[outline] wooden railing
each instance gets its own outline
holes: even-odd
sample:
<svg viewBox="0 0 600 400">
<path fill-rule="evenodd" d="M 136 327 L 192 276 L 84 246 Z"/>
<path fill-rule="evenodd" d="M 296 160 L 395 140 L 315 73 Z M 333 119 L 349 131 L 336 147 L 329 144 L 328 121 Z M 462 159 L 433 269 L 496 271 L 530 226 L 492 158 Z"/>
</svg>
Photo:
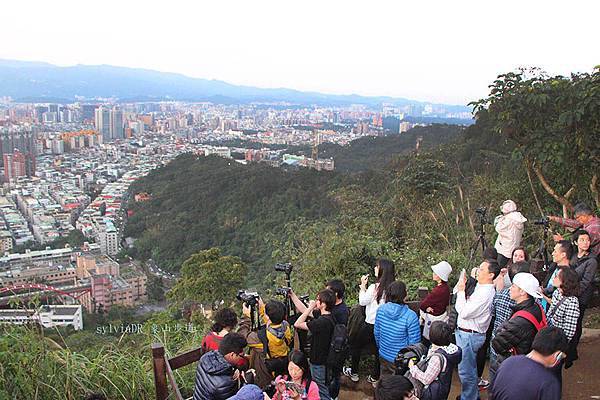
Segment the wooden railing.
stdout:
<svg viewBox="0 0 600 400">
<path fill-rule="evenodd" d="M 182 354 L 170 359 L 167 358 L 163 345 L 155 342 L 152 347 L 154 377 L 156 396 L 156 400 L 166 400 L 169 396 L 169 382 L 176 400 L 184 400 L 175 379 L 173 372 L 180 368 L 198 361 L 201 356 L 201 349 L 199 348 Z"/>
<path fill-rule="evenodd" d="M 152 346 L 152 350 L 155 390 L 157 400 L 166 400 L 169 396 L 169 382 L 176 400 L 184 400 L 175 379 L 173 371 L 190 364 L 198 361 L 201 356 L 201 349 L 199 348 L 182 354 L 170 359 L 165 354 L 165 350 L 163 345 L 155 342 Z M 419 301 L 412 301 L 407 303 L 409 307 L 418 313 Z M 423 289 L 419 288 L 419 298 L 423 299 L 428 292 L 427 289 Z"/>
</svg>

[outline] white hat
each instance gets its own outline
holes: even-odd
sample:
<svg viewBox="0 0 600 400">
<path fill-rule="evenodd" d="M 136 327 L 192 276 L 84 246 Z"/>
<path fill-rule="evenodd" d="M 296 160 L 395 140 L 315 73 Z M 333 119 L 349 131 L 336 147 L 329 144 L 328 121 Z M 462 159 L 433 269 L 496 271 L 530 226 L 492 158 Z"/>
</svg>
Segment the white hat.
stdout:
<svg viewBox="0 0 600 400">
<path fill-rule="evenodd" d="M 511 200 L 507 200 L 505 201 L 504 201 L 501 207 L 501 211 L 503 214 L 507 214 L 513 212 L 517 210 L 517 206 L 515 202 Z"/>
<path fill-rule="evenodd" d="M 542 298 L 542 294 L 540 292 L 540 285 L 538 280 L 531 273 L 521 272 L 514 275 L 512 283 L 524 291 L 528 294 L 535 298 Z"/>
<path fill-rule="evenodd" d="M 431 268 L 435 274 L 439 276 L 442 280 L 447 282 L 450 274 L 452 272 L 452 268 L 450 264 L 449 263 L 445 261 L 441 261 L 441 262 L 437 264 L 432 266 Z"/>
</svg>

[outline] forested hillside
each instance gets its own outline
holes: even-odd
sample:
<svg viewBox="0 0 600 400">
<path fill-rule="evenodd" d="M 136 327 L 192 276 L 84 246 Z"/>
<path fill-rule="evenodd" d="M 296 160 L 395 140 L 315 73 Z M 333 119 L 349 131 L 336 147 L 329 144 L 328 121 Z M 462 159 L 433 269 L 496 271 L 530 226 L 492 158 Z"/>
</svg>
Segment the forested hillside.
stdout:
<svg viewBox="0 0 600 400">
<path fill-rule="evenodd" d="M 330 220 L 343 209 L 336 191 L 357 187 L 366 193 L 374 194 L 387 186 L 393 175 L 388 165 L 393 158 L 413 151 L 418 136 L 430 147 L 435 143 L 443 143 L 460 135 L 464 128 L 456 126 L 439 125 L 418 128 L 404 135 L 360 139 L 347 147 L 333 145 L 325 146 L 323 153 L 332 154 L 342 165 L 341 172 L 320 172 L 305 169 L 291 170 L 270 167 L 264 164 L 241 165 L 233 161 L 215 157 L 199 157 L 188 154 L 180 157 L 167 166 L 153 172 L 132 186 L 132 192 L 148 192 L 153 196 L 150 202 L 130 204 L 133 215 L 127 223 L 126 235 L 138 238 L 135 248 L 141 258 L 151 258 L 173 270 L 177 270 L 185 259 L 195 252 L 215 246 L 221 247 L 225 253 L 239 256 L 245 261 L 253 265 L 271 264 L 275 261 L 271 255 L 276 248 L 274 244 L 281 240 L 287 224 L 294 221 Z M 363 171 L 351 174 L 347 171 Z"/>
</svg>

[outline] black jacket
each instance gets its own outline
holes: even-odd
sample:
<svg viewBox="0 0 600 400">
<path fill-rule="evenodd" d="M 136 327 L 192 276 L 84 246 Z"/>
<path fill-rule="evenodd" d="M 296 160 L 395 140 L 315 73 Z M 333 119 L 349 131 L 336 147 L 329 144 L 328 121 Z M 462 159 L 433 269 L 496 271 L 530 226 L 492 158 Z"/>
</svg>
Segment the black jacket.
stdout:
<svg viewBox="0 0 600 400">
<path fill-rule="evenodd" d="M 518 354 L 527 354 L 531 349 L 532 343 L 537 331 L 534 325 L 523 317 L 515 317 L 506 321 L 499 327 L 495 337 L 491 344 L 496 353 L 503 356 L 509 356 L 513 347 Z M 543 319 L 541 307 L 531 297 L 527 300 L 512 307 L 514 313 L 521 310 L 525 310 L 531 313 L 539 323 Z"/>
<path fill-rule="evenodd" d="M 224 357 L 216 350 L 204 354 L 200 359 L 197 365 L 193 400 L 224 400 L 236 394 L 238 387 L 237 381 L 233 380 L 234 367 L 226 361 Z"/>
<path fill-rule="evenodd" d="M 576 254 L 571 261 L 572 268 L 576 271 L 579 277 L 580 287 L 580 294 L 578 295 L 580 306 L 585 307 L 589 302 L 592 296 L 594 288 L 594 281 L 597 269 L 597 265 L 598 263 L 595 255 L 591 254 L 578 259 Z"/>
</svg>

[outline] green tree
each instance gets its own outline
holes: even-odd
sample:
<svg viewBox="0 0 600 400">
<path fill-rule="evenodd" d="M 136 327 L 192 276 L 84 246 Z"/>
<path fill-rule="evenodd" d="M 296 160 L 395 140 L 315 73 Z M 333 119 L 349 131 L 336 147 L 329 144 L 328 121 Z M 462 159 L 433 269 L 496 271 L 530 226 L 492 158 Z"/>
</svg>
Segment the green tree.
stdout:
<svg viewBox="0 0 600 400">
<path fill-rule="evenodd" d="M 564 213 L 573 208 L 571 200 L 576 192 L 579 198 L 592 198 L 600 208 L 600 198 L 598 190 L 598 164 L 600 160 L 600 142 L 597 137 L 600 130 L 600 65 L 591 73 L 583 73 L 573 74 L 569 77 L 558 76 L 550 77 L 538 69 L 527 69 L 500 75 L 490 87 L 490 93 L 488 97 L 473 103 L 477 117 L 484 117 L 490 121 L 496 132 L 517 143 L 516 153 L 524 162 L 530 175 L 535 175 L 546 192 L 563 206 Z"/>
<path fill-rule="evenodd" d="M 148 297 L 151 301 L 160 302 L 165 299 L 164 290 L 164 286 L 162 278 L 155 276 L 151 276 L 149 280 L 147 289 Z"/>
<path fill-rule="evenodd" d="M 181 268 L 181 276 L 177 282 L 167 294 L 167 298 L 171 301 L 174 306 L 180 307 L 191 303 L 208 304 L 212 305 L 222 300 L 228 302 L 232 301 L 245 278 L 247 273 L 247 268 L 240 258 L 233 256 L 223 256 L 219 248 L 212 248 L 192 255 L 184 262 Z"/>
</svg>

